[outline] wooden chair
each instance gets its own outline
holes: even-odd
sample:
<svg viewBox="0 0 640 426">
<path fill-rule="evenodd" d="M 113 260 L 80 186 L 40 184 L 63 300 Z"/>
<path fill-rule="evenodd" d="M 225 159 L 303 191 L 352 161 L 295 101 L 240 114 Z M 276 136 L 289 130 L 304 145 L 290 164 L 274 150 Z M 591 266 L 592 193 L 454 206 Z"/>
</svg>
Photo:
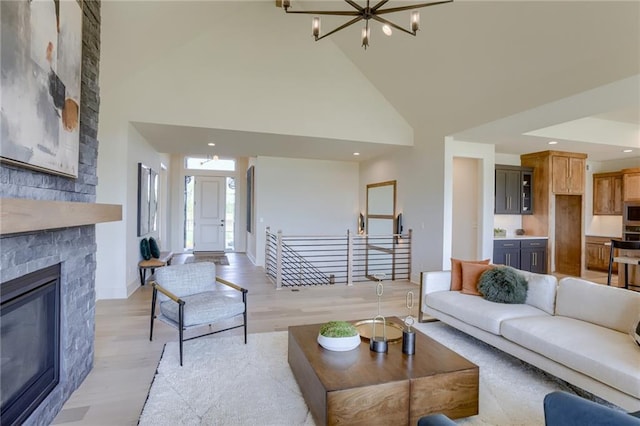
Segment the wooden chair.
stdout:
<svg viewBox="0 0 640 426">
<path fill-rule="evenodd" d="M 179 337 L 180 365 L 183 365 L 183 342 L 208 335 L 230 330 L 237 328 L 244 327 L 244 343 L 247 343 L 247 290 L 235 284 L 215 276 L 216 267 L 214 263 L 208 262 L 195 263 L 166 266 L 157 270 L 152 282 L 153 289 L 151 311 L 150 340 L 152 340 L 154 321 L 156 317 L 156 305 L 159 300 L 160 313 L 157 318 L 178 329 Z M 211 324 L 235 317 L 240 315 L 244 318 L 242 324 L 184 339 L 183 334 L 184 330 Z M 216 286 L 216 282 L 228 288 L 224 289 Z M 235 290 L 241 293 L 241 297 L 235 292 L 228 289 Z"/>
<path fill-rule="evenodd" d="M 607 285 L 611 285 L 612 268 L 614 262 L 624 264 L 625 282 L 625 289 L 629 289 L 629 272 L 628 265 L 640 265 L 640 241 L 624 241 L 611 239 L 610 257 L 608 271 Z M 637 250 L 639 257 L 624 256 L 615 256 L 615 250 Z"/>
</svg>

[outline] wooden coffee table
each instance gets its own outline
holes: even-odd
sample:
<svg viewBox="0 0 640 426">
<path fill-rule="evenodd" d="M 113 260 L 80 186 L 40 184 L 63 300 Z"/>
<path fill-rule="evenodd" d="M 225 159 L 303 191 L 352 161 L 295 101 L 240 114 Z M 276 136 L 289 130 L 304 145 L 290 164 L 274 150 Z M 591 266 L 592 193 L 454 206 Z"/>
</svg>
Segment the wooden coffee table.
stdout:
<svg viewBox="0 0 640 426">
<path fill-rule="evenodd" d="M 349 424 L 416 425 L 419 418 L 430 413 L 442 413 L 451 418 L 469 417 L 478 413 L 479 367 L 417 330 L 415 355 L 403 355 L 401 342 L 388 344 L 388 353 L 377 353 L 370 351 L 368 342 L 363 341 L 357 349 L 345 352 L 334 352 L 322 348 L 316 341 L 321 324 L 288 327 L 288 362 L 317 425 Z M 386 321 L 402 324 L 400 318 L 392 317 Z"/>
</svg>

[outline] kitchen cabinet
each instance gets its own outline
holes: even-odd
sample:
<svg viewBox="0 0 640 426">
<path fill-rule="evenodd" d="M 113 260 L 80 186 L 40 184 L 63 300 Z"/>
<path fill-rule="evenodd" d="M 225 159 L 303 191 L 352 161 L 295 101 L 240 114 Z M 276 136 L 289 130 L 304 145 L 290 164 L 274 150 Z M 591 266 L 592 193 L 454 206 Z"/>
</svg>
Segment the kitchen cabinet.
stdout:
<svg viewBox="0 0 640 426">
<path fill-rule="evenodd" d="M 540 273 L 542 274 L 546 273 L 546 255 L 547 241 L 543 239 L 538 240 L 521 240 L 520 269 L 536 273 Z"/>
<path fill-rule="evenodd" d="M 623 176 L 623 202 L 632 201 L 640 201 L 640 168 L 633 168 L 631 169 L 624 169 L 621 171 Z"/>
<path fill-rule="evenodd" d="M 493 263 L 507 265 L 519 269 L 537 273 L 546 273 L 547 269 L 546 265 L 547 261 L 546 257 L 547 243 L 546 239 L 502 239 L 494 241 Z"/>
<path fill-rule="evenodd" d="M 586 269 L 591 270 L 608 271 L 610 252 L 610 242 L 612 238 L 610 237 L 586 236 L 585 242 L 586 260 Z M 617 273 L 617 263 L 613 263 L 613 271 Z"/>
<path fill-rule="evenodd" d="M 620 172 L 613 172 L 611 173 L 599 173 L 593 175 L 593 215 L 622 215 L 623 199 L 623 174 Z"/>
<path fill-rule="evenodd" d="M 533 170 L 529 168 L 525 168 L 516 166 L 496 165 L 495 170 L 495 187 L 494 212 L 497 214 L 532 214 L 533 206 L 533 196 L 532 192 L 533 182 Z"/>
<path fill-rule="evenodd" d="M 505 265 L 520 269 L 520 240 L 494 240 L 493 264 L 498 264 Z"/>
<path fill-rule="evenodd" d="M 561 155 L 552 155 L 552 191 L 556 194 L 567 194 L 572 195 L 584 193 L 585 171 L 585 158 Z"/>
<path fill-rule="evenodd" d="M 535 202 L 532 215 L 522 216 L 522 227 L 528 234 L 548 237 L 547 246 L 546 267 L 547 271 L 570 275 L 579 275 L 584 265 L 584 239 L 583 228 L 585 199 L 584 198 L 586 154 L 551 150 L 521 155 L 521 166 L 533 168 L 535 179 L 533 183 L 533 191 Z"/>
</svg>

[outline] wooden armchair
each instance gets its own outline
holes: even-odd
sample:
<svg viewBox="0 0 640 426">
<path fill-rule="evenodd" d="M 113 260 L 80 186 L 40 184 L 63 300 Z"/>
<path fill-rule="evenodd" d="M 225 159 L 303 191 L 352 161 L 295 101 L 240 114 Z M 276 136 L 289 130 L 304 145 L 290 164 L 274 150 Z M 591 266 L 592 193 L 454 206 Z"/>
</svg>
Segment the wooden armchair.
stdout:
<svg viewBox="0 0 640 426">
<path fill-rule="evenodd" d="M 178 329 L 179 335 L 180 363 L 181 367 L 183 363 L 183 342 L 208 335 L 238 328 L 244 327 L 244 341 L 247 342 L 247 289 L 215 276 L 215 264 L 208 262 L 196 263 L 166 266 L 157 270 L 152 282 L 153 290 L 151 310 L 150 339 L 152 341 L 154 321 L 156 317 L 156 306 L 159 305 L 159 313 L 157 318 Z M 242 324 L 184 339 L 183 334 L 184 330 L 211 324 L 235 317 L 240 315 L 244 318 Z M 223 286 L 217 286 L 216 282 Z"/>
</svg>

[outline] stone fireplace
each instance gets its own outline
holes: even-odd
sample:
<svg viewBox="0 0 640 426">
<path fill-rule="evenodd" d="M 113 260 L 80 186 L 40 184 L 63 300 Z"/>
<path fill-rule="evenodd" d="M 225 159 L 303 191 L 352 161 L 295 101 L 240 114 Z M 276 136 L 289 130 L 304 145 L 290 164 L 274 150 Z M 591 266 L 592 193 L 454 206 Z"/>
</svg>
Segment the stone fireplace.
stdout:
<svg viewBox="0 0 640 426">
<path fill-rule="evenodd" d="M 5 298 L 4 284 L 19 288 L 20 279 L 55 268 L 59 271 L 59 325 L 58 378 L 49 391 L 22 423 L 32 425 L 50 424 L 70 396 L 80 385 L 92 368 L 94 351 L 96 243 L 95 225 L 79 225 L 29 231 L 15 232 L 3 225 L 0 237 L 0 284 Z M 98 84 L 100 49 L 100 1 L 83 1 L 83 37 L 81 93 L 80 132 L 78 175 L 76 179 L 41 172 L 2 163 L 0 167 L 0 207 L 4 221 L 10 204 L 7 200 L 19 198 L 42 202 L 41 210 L 47 209 L 46 201 L 64 201 L 90 204 L 95 203 L 97 175 L 99 88 Z M 19 379 L 30 371 L 27 366 L 25 371 L 15 375 Z M 3 366 L 3 392 L 5 389 L 5 371 Z M 7 333 L 3 330 L 1 346 Z M 39 304 L 36 311 L 43 313 Z"/>
<path fill-rule="evenodd" d="M 22 424 L 59 383 L 60 360 L 60 263 L 1 284 L 0 286 L 1 305 L 0 310 L 0 364 L 2 381 L 0 383 L 1 391 L 0 396 L 2 409 L 0 416 L 4 424 Z"/>
</svg>

